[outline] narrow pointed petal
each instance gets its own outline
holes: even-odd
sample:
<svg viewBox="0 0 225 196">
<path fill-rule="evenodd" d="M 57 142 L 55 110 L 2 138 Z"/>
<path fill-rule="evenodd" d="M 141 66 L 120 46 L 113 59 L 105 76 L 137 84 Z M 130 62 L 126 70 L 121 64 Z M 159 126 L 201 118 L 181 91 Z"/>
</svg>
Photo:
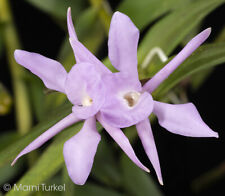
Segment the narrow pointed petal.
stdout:
<svg viewBox="0 0 225 196">
<path fill-rule="evenodd" d="M 67 127 L 68 127 L 73 124 L 79 121 L 80 121 L 72 112 L 71 114 L 67 116 L 42 134 L 21 151 L 12 163 L 11 165 L 14 165 L 19 158 L 24 155 L 38 148 L 54 136 Z"/>
<path fill-rule="evenodd" d="M 15 50 L 14 54 L 16 62 L 19 64 L 30 70 L 33 74 L 37 75 L 44 83 L 47 88 L 62 92 L 64 93 L 64 88 L 65 82 L 67 75 L 67 73 L 63 66 L 58 62 L 54 60 L 50 59 L 39 54 L 25 51 L 21 50 Z"/>
<path fill-rule="evenodd" d="M 139 31 L 128 16 L 119 12 L 115 12 L 112 18 L 110 26 L 108 44 L 109 56 L 110 60 L 115 68 L 122 72 L 124 72 L 128 73 L 133 77 L 138 78 L 137 65 L 137 49 L 139 37 Z"/>
<path fill-rule="evenodd" d="M 75 184 L 82 185 L 85 183 L 89 175 L 91 170 L 98 145 L 101 139 L 101 137 L 96 128 L 96 124 L 95 117 L 93 117 L 86 120 L 83 127 L 80 132 L 67 141 L 65 142 L 63 152 L 65 161 L 69 176 Z"/>
<path fill-rule="evenodd" d="M 136 165 L 142 169 L 147 172 L 150 172 L 149 169 L 144 166 L 139 160 L 135 154 L 135 153 L 129 141 L 122 131 L 121 129 L 113 127 L 109 125 L 102 119 L 101 114 L 98 114 L 97 117 L 97 119 L 109 134 L 116 142 L 127 155 Z"/>
<path fill-rule="evenodd" d="M 146 83 L 143 88 L 146 91 L 150 92 L 150 93 L 154 91 L 173 71 L 188 57 L 206 40 L 209 36 L 211 32 L 211 28 L 208 28 L 200 33 L 191 40 L 174 58 L 157 73 L 156 72 L 155 76 Z"/>
<path fill-rule="evenodd" d="M 70 43 L 74 52 L 75 60 L 76 58 L 76 63 L 82 63 L 87 62 L 89 63 L 98 65 L 99 69 L 100 72 L 105 73 L 110 73 L 111 71 L 106 68 L 102 62 L 97 59 L 84 45 L 80 42 L 79 41 L 76 34 L 72 19 L 71 13 L 71 9 L 69 8 L 68 7 L 67 16 L 67 24 L 68 28 L 69 36 Z"/>
<path fill-rule="evenodd" d="M 158 155 L 155 143 L 154 138 L 149 120 L 150 119 L 146 119 L 136 125 L 137 131 L 140 139 L 147 155 L 153 166 L 155 170 L 159 181 L 162 186 L 163 184 L 163 183 L 161 171 Z"/>
<path fill-rule="evenodd" d="M 172 104 L 168 104 L 154 101 L 154 106 L 153 113 L 155 113 L 158 119 L 160 125 L 169 131 L 176 134 L 193 137 L 214 137 L 218 138 L 218 133 L 215 132 L 210 129 L 204 122 L 201 117 L 196 108 L 192 103 L 174 105 Z"/>
<path fill-rule="evenodd" d="M 67 11 L 67 28 L 68 26 L 69 37 L 75 40 L 78 40 L 77 37 L 74 26 L 72 20 L 71 12 L 71 8 L 69 7 Z"/>
<path fill-rule="evenodd" d="M 76 63 L 83 63 L 87 62 L 89 63 L 98 65 L 99 69 L 99 71 L 103 74 L 107 73 L 111 73 L 111 71 L 100 61 L 80 42 L 77 40 L 70 38 L 70 43 L 73 49 L 76 60 Z"/>
</svg>

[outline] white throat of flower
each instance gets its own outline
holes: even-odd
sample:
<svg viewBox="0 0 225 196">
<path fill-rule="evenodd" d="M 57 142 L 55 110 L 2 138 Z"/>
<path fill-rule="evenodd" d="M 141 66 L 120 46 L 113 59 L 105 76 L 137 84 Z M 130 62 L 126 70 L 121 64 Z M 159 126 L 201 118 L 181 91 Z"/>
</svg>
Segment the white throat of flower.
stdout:
<svg viewBox="0 0 225 196">
<path fill-rule="evenodd" d="M 138 101 L 141 94 L 138 92 L 132 91 L 134 92 L 129 92 L 125 94 L 124 94 L 123 98 L 126 102 L 126 104 L 130 107 L 132 107 L 136 105 Z"/>
<path fill-rule="evenodd" d="M 94 103 L 93 102 L 92 98 L 87 95 L 82 99 L 82 103 L 81 101 L 82 105 L 83 106 L 90 106 Z"/>
</svg>

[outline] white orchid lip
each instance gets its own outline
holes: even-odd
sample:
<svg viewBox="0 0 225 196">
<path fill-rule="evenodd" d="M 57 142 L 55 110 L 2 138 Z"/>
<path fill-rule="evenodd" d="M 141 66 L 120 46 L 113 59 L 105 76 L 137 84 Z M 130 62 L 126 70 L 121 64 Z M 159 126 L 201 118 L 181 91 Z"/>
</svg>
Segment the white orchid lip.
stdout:
<svg viewBox="0 0 225 196">
<path fill-rule="evenodd" d="M 125 100 L 127 105 L 130 107 L 132 107 L 136 105 L 139 99 L 141 94 L 140 93 L 135 91 L 130 91 L 132 92 L 129 92 L 123 95 L 123 99 Z"/>
<path fill-rule="evenodd" d="M 91 106 L 93 103 L 93 99 L 87 95 L 88 96 L 86 96 L 83 98 L 81 104 L 82 102 L 82 106 Z"/>
</svg>

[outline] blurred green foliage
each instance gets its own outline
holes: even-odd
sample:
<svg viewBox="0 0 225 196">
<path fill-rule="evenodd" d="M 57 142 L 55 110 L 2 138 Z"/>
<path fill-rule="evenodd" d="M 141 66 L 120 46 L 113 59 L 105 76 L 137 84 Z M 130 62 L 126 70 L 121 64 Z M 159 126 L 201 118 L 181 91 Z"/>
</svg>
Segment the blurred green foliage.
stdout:
<svg viewBox="0 0 225 196">
<path fill-rule="evenodd" d="M 0 116 L 3 115 L 5 115 L 10 112 L 11 107 L 12 103 L 12 99 L 9 93 L 4 86 L 0 83 Z"/>
<path fill-rule="evenodd" d="M 15 28 L 9 7 L 0 13 L 0 57 L 6 51 L 13 81 L 14 97 L 9 94 L 5 87 L 0 83 L 0 115 L 4 115 L 10 112 L 12 101 L 17 108 L 18 129 L 25 129 L 24 136 L 15 132 L 5 130 L 0 139 L 0 168 L 1 176 L 0 185 L 8 181 L 14 181 L 23 165 L 27 163 L 27 170 L 16 183 L 31 185 L 54 182 L 65 183 L 68 189 L 65 195 L 105 195 L 112 196 L 131 195 L 135 196 L 152 195 L 156 196 L 162 194 L 151 177 L 135 166 L 122 152 L 118 153 L 114 145 L 107 141 L 104 135 L 98 149 L 91 175 L 92 180 L 82 187 L 74 185 L 69 178 L 64 164 L 62 151 L 64 142 L 80 130 L 82 123 L 75 124 L 58 135 L 47 145 L 41 151 L 41 156 L 34 156 L 35 164 L 29 165 L 25 157 L 20 159 L 13 169 L 9 165 L 19 152 L 34 139 L 66 115 L 71 111 L 71 105 L 64 96 L 54 92 L 48 94 L 41 81 L 19 67 L 13 59 L 13 52 L 15 48 L 20 46 L 18 41 L 16 28 Z M 145 31 L 138 50 L 140 80 L 151 77 L 166 64 L 156 59 L 150 62 L 147 68 L 143 69 L 142 64 L 150 50 L 156 46 L 161 48 L 168 56 L 191 35 L 195 34 L 200 27 L 202 22 L 208 14 L 223 4 L 225 0 L 122 0 L 114 11 L 107 0 L 70 0 L 66 1 L 58 0 L 25 0 L 31 5 L 48 14 L 67 34 L 66 25 L 66 12 L 68 7 L 72 8 L 73 17 L 77 34 L 81 42 L 92 52 L 96 54 L 101 48 L 103 43 L 107 38 L 108 30 L 112 13 L 117 10 L 125 13 L 130 17 L 141 32 Z M 165 98 L 170 91 L 184 79 L 192 77 L 192 85 L 197 89 L 204 81 L 205 77 L 196 77 L 200 72 L 202 76 L 212 73 L 209 68 L 225 63 L 225 46 L 224 39 L 224 29 L 213 43 L 202 46 L 188 59 L 166 80 L 160 86 L 152 95 L 159 100 Z M 66 35 L 58 53 L 58 59 L 65 67 L 68 72 L 75 63 L 74 57 Z M 133 142 L 136 137 L 133 127 L 125 129 Z M 30 195 L 30 192 L 20 192 L 11 190 L 7 195 Z M 110 68 L 112 68 L 107 57 L 102 61 Z M 4 5 L 7 0 L 0 0 L 0 6 Z M 34 121 L 38 122 L 33 128 L 29 128 Z M 14 67 L 19 70 L 20 74 L 15 73 Z M 103 131 L 99 125 L 99 131 Z M 41 191 L 38 195 L 42 195 Z"/>
<path fill-rule="evenodd" d="M 59 18 L 59 19 L 66 18 L 66 15 L 68 7 L 71 7 L 74 13 L 74 17 L 78 17 L 85 8 L 87 5 L 87 0 L 70 0 L 66 1 L 52 0 L 25 0 L 34 6 L 47 13 L 51 15 L 52 16 Z"/>
</svg>

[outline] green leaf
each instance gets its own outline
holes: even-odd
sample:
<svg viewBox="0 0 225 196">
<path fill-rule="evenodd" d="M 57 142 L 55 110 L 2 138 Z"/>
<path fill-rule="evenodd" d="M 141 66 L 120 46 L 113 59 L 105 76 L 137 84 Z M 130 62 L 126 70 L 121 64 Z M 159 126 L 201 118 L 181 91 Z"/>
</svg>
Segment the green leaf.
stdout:
<svg viewBox="0 0 225 196">
<path fill-rule="evenodd" d="M 159 17 L 166 13 L 170 11 L 179 8 L 181 5 L 184 6 L 191 1 L 189 0 L 181 0 L 183 1 L 177 0 L 129 0 L 125 0 L 119 5 L 118 10 L 124 13 L 130 17 L 135 24 L 139 29 L 142 29 Z"/>
<path fill-rule="evenodd" d="M 124 128 L 123 131 L 124 133 L 127 137 L 131 143 L 133 143 L 137 137 L 138 136 L 136 128 L 136 126 L 132 126 L 130 127 Z"/>
<path fill-rule="evenodd" d="M 164 96 L 168 91 L 182 80 L 187 77 L 195 73 L 197 73 L 201 74 L 201 72 L 207 69 L 221 64 L 225 62 L 225 43 L 218 43 L 214 44 L 210 44 L 202 46 L 198 49 L 181 65 L 153 92 L 153 96 L 157 97 L 158 98 Z"/>
<path fill-rule="evenodd" d="M 45 107 L 45 100 L 46 96 L 44 94 L 44 90 L 45 88 L 43 82 L 38 78 L 33 75 L 31 75 L 31 73 L 26 82 L 28 87 L 30 98 L 31 105 L 34 112 L 35 116 L 39 123 L 44 117 Z"/>
<path fill-rule="evenodd" d="M 77 17 L 87 4 L 87 1 L 83 0 L 68 0 L 64 1 L 60 0 L 25 0 L 34 6 L 56 17 L 63 18 L 67 17 L 66 16 L 67 10 L 70 6 L 74 14 L 74 17 Z"/>
<path fill-rule="evenodd" d="M 225 42 L 225 27 L 223 27 L 221 31 L 215 40 L 215 42 L 219 43 L 220 42 Z"/>
<path fill-rule="evenodd" d="M 98 149 L 96 154 L 94 163 L 92 171 L 92 175 L 97 179 L 103 183 L 109 186 L 119 187 L 117 186 L 119 186 L 121 182 L 121 177 L 119 169 L 118 171 L 118 166 L 112 146 L 107 142 L 106 143 L 106 138 L 103 137 L 103 135 L 101 141 L 99 144 Z"/>
<path fill-rule="evenodd" d="M 73 182 L 70 178 L 67 171 L 66 165 L 64 164 L 63 170 L 62 175 L 63 173 L 61 184 L 65 184 L 66 188 L 66 189 L 64 194 L 68 196 L 74 196 L 75 194 L 75 184 Z"/>
<path fill-rule="evenodd" d="M 75 19 L 76 32 L 78 37 L 79 37 L 79 40 L 83 40 L 88 36 L 89 36 L 91 32 L 89 30 L 94 27 L 96 22 L 98 18 L 98 11 L 95 7 L 91 7 L 82 12 L 82 15 L 77 19 Z"/>
<path fill-rule="evenodd" d="M 118 70 L 116 70 L 116 69 L 111 63 L 108 57 L 103 60 L 103 64 L 110 70 L 113 72 L 118 72 Z"/>
<path fill-rule="evenodd" d="M 150 50 L 155 47 L 160 47 L 164 51 L 166 55 L 169 55 L 178 45 L 192 29 L 202 21 L 207 14 L 208 14 L 220 5 L 225 2 L 224 0 L 196 0 L 187 5 L 173 12 L 167 16 L 162 19 L 157 23 L 149 30 L 139 46 L 138 54 L 139 64 L 143 61 L 145 57 Z"/>
<path fill-rule="evenodd" d="M 193 74 L 191 77 L 191 85 L 193 90 L 197 90 L 204 82 L 211 74 L 213 72 L 214 68 L 209 68 L 209 69 L 202 71 L 200 75 L 197 73 L 198 74 Z M 215 43 L 225 42 L 225 29 L 223 26 L 223 28 L 217 37 L 216 36 Z"/>
<path fill-rule="evenodd" d="M 104 29 L 105 33 L 108 33 L 110 26 L 110 25 L 112 14 L 111 8 L 109 2 L 106 0 L 89 0 L 90 3 L 92 7 L 95 7 L 98 11 L 98 15 L 101 22 L 104 26 Z"/>
<path fill-rule="evenodd" d="M 16 141 L 20 138 L 20 135 L 15 131 L 4 131 L 6 132 L 2 132 L 0 135 L 0 151 L 4 150 L 4 148 L 5 148 Z"/>
<path fill-rule="evenodd" d="M 192 74 L 191 79 L 191 86 L 193 90 L 197 90 L 204 82 L 212 73 L 213 72 L 213 68 L 207 68 L 209 69 L 202 70 L 200 75 L 197 71 L 195 74 Z"/>
<path fill-rule="evenodd" d="M 77 124 L 70 127 L 66 129 L 59 134 L 54 141 L 44 152 L 37 162 L 17 183 L 17 184 L 32 185 L 36 185 L 40 184 L 45 181 L 56 173 L 60 169 L 63 164 L 64 161 L 63 156 L 63 146 L 66 140 L 67 140 L 78 132 L 81 128 L 83 124 L 84 123 L 77 123 Z M 29 192 L 19 191 L 14 191 L 13 189 L 6 195 L 23 195 L 21 196 L 29 195 Z"/>
<path fill-rule="evenodd" d="M 5 115 L 9 113 L 11 109 L 12 103 L 12 98 L 7 89 L 0 83 L 0 116 L 3 115 Z"/>
<path fill-rule="evenodd" d="M 24 162 L 25 161 L 22 161 L 16 165 L 14 166 L 16 167 L 11 167 L 11 165 L 5 165 L 4 167 L 0 168 L 0 172 L 1 176 L 0 181 L 0 185 L 6 183 L 6 182 L 10 182 L 12 178 L 17 176 L 21 171 L 21 167 L 23 166 Z"/>
<path fill-rule="evenodd" d="M 52 111 L 53 115 L 49 115 L 52 117 L 47 118 L 45 122 L 42 122 L 40 123 L 36 126 L 26 135 L 22 137 L 17 141 L 12 144 L 0 152 L 0 168 L 7 164 L 10 164 L 19 152 L 32 141 L 37 137 L 40 135 L 50 127 L 71 112 L 71 106 L 69 103 L 68 105 L 61 107 L 60 107 L 56 110 Z"/>
<path fill-rule="evenodd" d="M 147 174 L 147 173 L 143 171 L 139 168 L 125 155 L 123 155 L 121 161 L 122 170 L 123 178 L 123 183 L 125 190 L 129 193 L 128 195 L 140 196 L 147 195 L 152 195 L 157 196 L 162 195 L 161 193 L 151 178 L 151 174 Z"/>
<path fill-rule="evenodd" d="M 96 185 L 92 183 L 86 183 L 85 185 L 81 186 L 76 186 L 75 191 L 75 195 L 82 196 L 90 196 L 88 195 L 93 196 L 122 196 L 122 194 L 121 194 L 116 191 L 109 188 L 101 187 L 103 186 Z"/>
<path fill-rule="evenodd" d="M 75 21 L 76 31 L 79 39 L 85 47 L 87 47 L 92 53 L 96 53 L 104 39 L 105 38 L 104 27 L 100 20 L 98 18 L 98 10 L 96 7 L 92 7 L 85 10 L 77 21 Z"/>
<path fill-rule="evenodd" d="M 12 106 L 12 102 L 13 102 L 12 98 L 7 89 L 0 83 L 0 116 L 8 114 L 11 110 Z"/>
</svg>

